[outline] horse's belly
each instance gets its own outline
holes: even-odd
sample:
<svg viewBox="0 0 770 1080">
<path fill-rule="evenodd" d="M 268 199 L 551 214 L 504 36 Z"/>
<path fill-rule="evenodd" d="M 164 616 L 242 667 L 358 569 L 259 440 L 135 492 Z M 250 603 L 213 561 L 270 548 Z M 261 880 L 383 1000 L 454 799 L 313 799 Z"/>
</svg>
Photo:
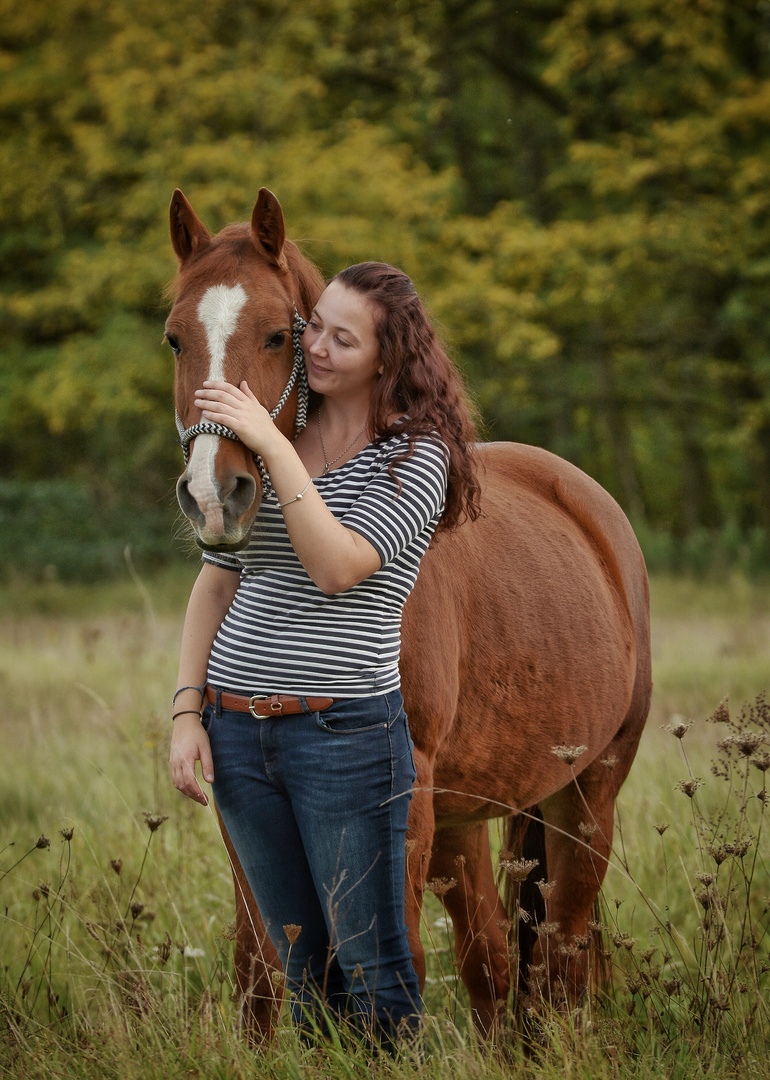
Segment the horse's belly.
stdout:
<svg viewBox="0 0 770 1080">
<path fill-rule="evenodd" d="M 636 639 L 626 602 L 590 535 L 564 512 L 533 491 L 516 489 L 495 504 L 495 513 L 458 536 L 451 551 L 452 537 L 441 541 L 429 571 L 406 629 L 405 686 L 411 693 L 406 700 L 415 741 L 433 759 L 436 818 L 490 817 L 535 804 L 569 782 L 572 773 L 553 748 L 585 746 L 574 767 L 578 771 L 603 752 L 622 724 L 630 707 L 637 667 Z M 455 715 L 441 717 L 427 705 L 426 687 L 452 687 Z M 439 629 L 416 649 L 410 637 L 426 624 L 431 606 Z"/>
</svg>

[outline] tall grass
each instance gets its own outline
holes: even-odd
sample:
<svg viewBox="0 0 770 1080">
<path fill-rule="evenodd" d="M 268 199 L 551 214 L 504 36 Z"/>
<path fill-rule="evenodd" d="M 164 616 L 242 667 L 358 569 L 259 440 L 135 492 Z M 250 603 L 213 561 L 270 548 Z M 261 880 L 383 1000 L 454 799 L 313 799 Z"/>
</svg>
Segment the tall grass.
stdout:
<svg viewBox="0 0 770 1080">
<path fill-rule="evenodd" d="M 184 575 L 87 591 L 51 585 L 7 595 L 0 630 L 0 674 L 4 705 L 0 726 L 4 770 L 0 794 L 0 1069 L 15 1077 L 344 1077 L 360 1075 L 497 1078 L 519 1071 L 531 1077 L 765 1076 L 770 1031 L 768 969 L 770 877 L 766 790 L 770 711 L 760 694 L 770 680 L 770 592 L 736 579 L 715 587 L 666 580 L 653 582 L 656 692 L 648 728 L 619 804 L 615 850 L 603 893 L 612 981 L 569 1017 L 543 1012 L 523 1039 L 504 1030 L 491 1048 L 476 1044 L 447 924 L 434 896 L 426 906 L 424 934 L 429 956 L 427 1053 L 418 1061 L 381 1059 L 331 1043 L 323 1053 L 299 1045 L 288 1025 L 256 1056 L 241 1037 L 232 963 L 232 885 L 214 815 L 177 795 L 167 778 L 168 719 L 183 601 L 195 568 Z"/>
</svg>

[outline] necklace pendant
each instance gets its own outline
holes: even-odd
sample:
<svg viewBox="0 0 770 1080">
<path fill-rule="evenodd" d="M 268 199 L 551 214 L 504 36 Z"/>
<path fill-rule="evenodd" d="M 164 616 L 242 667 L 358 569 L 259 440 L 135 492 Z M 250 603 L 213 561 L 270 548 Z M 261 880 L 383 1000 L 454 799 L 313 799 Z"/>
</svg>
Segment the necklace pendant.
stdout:
<svg viewBox="0 0 770 1080">
<path fill-rule="evenodd" d="M 330 470 L 330 466 L 328 463 L 324 465 L 324 467 L 323 471 L 324 475 L 328 475 L 328 474 Z"/>
</svg>

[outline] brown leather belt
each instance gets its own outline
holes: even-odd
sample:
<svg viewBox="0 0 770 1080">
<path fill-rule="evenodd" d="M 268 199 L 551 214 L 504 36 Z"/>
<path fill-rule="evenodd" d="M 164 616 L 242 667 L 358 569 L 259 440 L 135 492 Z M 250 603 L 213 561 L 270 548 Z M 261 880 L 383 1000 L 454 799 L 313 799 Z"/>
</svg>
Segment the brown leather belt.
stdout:
<svg viewBox="0 0 770 1080">
<path fill-rule="evenodd" d="M 221 690 L 219 694 L 221 709 L 249 713 L 257 719 L 276 718 L 286 715 L 297 714 L 305 712 L 298 696 L 277 694 L 245 696 Z M 334 699 L 327 697 L 307 697 L 303 699 L 311 713 L 324 710 L 332 704 Z M 206 685 L 205 698 L 212 705 L 216 705 L 217 691 L 210 685 Z"/>
</svg>

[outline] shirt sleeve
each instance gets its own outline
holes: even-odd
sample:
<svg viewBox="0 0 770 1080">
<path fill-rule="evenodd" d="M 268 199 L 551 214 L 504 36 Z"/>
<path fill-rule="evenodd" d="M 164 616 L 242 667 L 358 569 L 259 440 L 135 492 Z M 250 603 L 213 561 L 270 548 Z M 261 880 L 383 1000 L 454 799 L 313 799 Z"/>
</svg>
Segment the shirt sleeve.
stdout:
<svg viewBox="0 0 770 1080">
<path fill-rule="evenodd" d="M 242 571 L 243 565 L 236 555 L 225 552 L 211 552 L 205 551 L 202 556 L 202 561 L 210 563 L 220 568 L 238 572 Z"/>
<path fill-rule="evenodd" d="M 394 466 L 392 476 L 388 471 L 389 464 L 406 449 L 406 440 L 394 440 L 395 446 L 388 445 L 382 456 L 380 468 L 356 502 L 342 518 L 343 524 L 361 535 L 371 543 L 379 555 L 383 566 L 392 561 L 430 525 L 431 533 L 444 509 L 447 487 L 447 450 L 439 440 L 425 437 L 417 440 L 412 456 Z"/>
</svg>

